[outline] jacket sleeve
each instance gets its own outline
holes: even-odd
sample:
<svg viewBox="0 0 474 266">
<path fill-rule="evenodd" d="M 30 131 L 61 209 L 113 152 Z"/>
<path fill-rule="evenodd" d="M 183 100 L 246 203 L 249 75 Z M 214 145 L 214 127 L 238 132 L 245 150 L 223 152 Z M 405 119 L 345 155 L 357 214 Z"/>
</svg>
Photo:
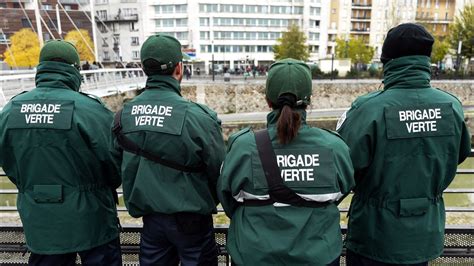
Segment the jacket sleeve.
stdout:
<svg viewBox="0 0 474 266">
<path fill-rule="evenodd" d="M 0 113 L 0 167 L 3 167 L 3 170 L 8 177 L 11 182 L 17 185 L 16 175 L 17 175 L 14 157 L 10 148 L 9 149 L 8 140 L 7 129 L 6 124 L 8 120 L 8 114 L 10 109 L 11 103 L 8 103 L 3 109 Z M 6 168 L 7 165 L 11 165 L 12 170 Z"/>
<path fill-rule="evenodd" d="M 469 157 L 471 150 L 471 135 L 465 122 L 463 120 L 462 124 L 462 128 L 460 144 L 460 149 L 459 153 L 458 164 L 460 164 L 468 157 Z"/>
<path fill-rule="evenodd" d="M 345 119 L 338 130 L 338 132 L 342 137 L 350 149 L 350 154 L 355 173 L 354 175 L 356 180 L 364 175 L 366 170 L 372 161 L 375 148 L 375 143 L 374 139 L 376 126 L 375 121 L 366 120 L 360 109 L 355 109 L 353 108 L 348 111 Z"/>
<path fill-rule="evenodd" d="M 354 176 L 354 171 L 350 155 L 349 149 L 345 143 L 339 143 L 341 144 L 334 149 L 335 157 L 335 163 L 337 171 L 338 184 L 340 189 L 340 191 L 343 196 L 338 202 L 339 203 L 347 196 L 355 185 Z"/>
<path fill-rule="evenodd" d="M 206 172 L 208 177 L 209 185 L 210 190 L 217 206 L 219 202 L 216 193 L 217 181 L 219 176 L 220 168 L 224 159 L 225 153 L 225 146 L 222 134 L 222 130 L 220 125 L 220 121 L 216 121 L 212 127 L 208 129 L 207 143 L 203 146 L 204 152 L 204 157 L 203 159 L 206 166 Z"/>
</svg>

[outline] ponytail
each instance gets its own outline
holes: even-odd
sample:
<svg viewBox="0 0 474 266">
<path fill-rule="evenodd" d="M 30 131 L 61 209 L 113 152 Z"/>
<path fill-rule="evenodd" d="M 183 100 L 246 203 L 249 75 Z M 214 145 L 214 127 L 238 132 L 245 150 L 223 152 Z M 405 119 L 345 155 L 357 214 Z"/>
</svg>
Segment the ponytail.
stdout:
<svg viewBox="0 0 474 266">
<path fill-rule="evenodd" d="M 281 105 L 279 117 L 277 123 L 277 134 L 280 144 L 287 144 L 293 140 L 297 136 L 299 128 L 301 124 L 301 114 L 295 110 L 294 106 L 296 103 L 296 98 L 293 94 L 292 101 L 295 104 L 288 104 L 288 99 L 290 95 L 284 95 L 284 99 L 280 100 L 281 96 L 279 97 L 280 107 Z"/>
</svg>

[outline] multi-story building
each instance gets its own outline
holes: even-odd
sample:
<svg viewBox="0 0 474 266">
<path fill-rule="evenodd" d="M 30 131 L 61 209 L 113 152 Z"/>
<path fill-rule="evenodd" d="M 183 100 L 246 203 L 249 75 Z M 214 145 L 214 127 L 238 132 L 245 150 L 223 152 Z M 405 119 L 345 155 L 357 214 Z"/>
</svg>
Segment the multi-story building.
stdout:
<svg viewBox="0 0 474 266">
<path fill-rule="evenodd" d="M 89 4 L 89 0 L 43 0 L 39 2 L 39 12 L 42 22 L 42 26 L 43 40 L 46 41 L 54 38 L 59 39 L 64 37 L 68 32 L 77 28 L 82 29 L 86 29 L 92 37 L 92 24 L 90 20 Z M 37 30 L 33 0 L 0 0 L 0 62 L 4 53 L 10 44 L 9 38 L 16 32 L 23 28 L 29 28 L 36 32 Z M 56 6 L 58 6 L 59 12 L 59 23 L 57 17 Z"/>
<path fill-rule="evenodd" d="M 170 1 L 147 1 L 144 13 L 147 17 L 144 26 L 145 37 L 157 33 L 166 33 L 175 36 L 182 44 L 184 49 L 204 62 L 206 69 L 209 69 L 209 63 L 213 57 L 217 65 L 224 65 L 232 69 L 250 64 L 261 65 L 270 64 L 274 59 L 272 47 L 291 24 L 297 24 L 307 36 L 307 44 L 310 50 L 310 60 L 316 60 L 326 55 L 329 20 L 329 6 L 320 0 L 289 0 L 285 1 L 265 0 L 256 2 L 251 0 L 242 0 L 237 3 L 215 0 L 184 0 Z"/>
<path fill-rule="evenodd" d="M 141 44 L 144 40 L 143 29 L 142 4 L 147 1 L 131 0 L 96 0 L 95 8 L 96 12 L 97 36 L 98 40 L 97 42 L 99 50 L 99 58 L 103 63 L 114 62 L 136 62 L 140 60 L 140 48 Z"/>
</svg>

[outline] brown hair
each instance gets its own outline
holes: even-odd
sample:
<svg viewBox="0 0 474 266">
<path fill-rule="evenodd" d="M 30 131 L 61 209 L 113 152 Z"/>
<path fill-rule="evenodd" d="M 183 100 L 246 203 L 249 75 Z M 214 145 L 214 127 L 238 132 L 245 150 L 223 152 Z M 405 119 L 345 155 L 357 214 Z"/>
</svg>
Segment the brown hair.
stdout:
<svg viewBox="0 0 474 266">
<path fill-rule="evenodd" d="M 280 144 L 287 144 L 293 140 L 297 136 L 299 128 L 301 124 L 301 116 L 299 112 L 292 108 L 288 105 L 283 105 L 280 111 L 279 117 L 277 123 L 277 134 Z"/>
</svg>

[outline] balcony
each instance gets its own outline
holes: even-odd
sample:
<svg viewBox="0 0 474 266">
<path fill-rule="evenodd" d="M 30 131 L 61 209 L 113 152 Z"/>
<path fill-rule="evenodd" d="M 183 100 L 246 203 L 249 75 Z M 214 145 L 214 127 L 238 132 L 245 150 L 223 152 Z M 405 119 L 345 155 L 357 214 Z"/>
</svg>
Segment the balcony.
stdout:
<svg viewBox="0 0 474 266">
<path fill-rule="evenodd" d="M 101 20 L 105 23 L 122 22 L 138 22 L 138 14 L 133 14 L 129 15 L 120 15 L 110 16 L 104 17 L 105 16 L 100 16 L 97 18 Z"/>
<path fill-rule="evenodd" d="M 349 31 L 351 31 L 351 33 L 356 34 L 370 34 L 370 28 L 353 28 Z"/>
<path fill-rule="evenodd" d="M 451 19 L 443 19 L 432 17 L 426 17 L 418 16 L 414 19 L 416 19 L 416 21 L 429 23 L 432 24 L 449 24 L 453 22 L 454 21 L 451 17 Z"/>
<path fill-rule="evenodd" d="M 371 20 L 371 16 L 357 16 L 353 15 L 355 16 L 351 16 L 351 20 L 358 20 L 365 21 L 369 21 Z"/>
<path fill-rule="evenodd" d="M 372 3 L 370 2 L 359 2 L 361 1 L 354 2 L 353 0 L 352 4 L 352 8 L 355 9 L 371 9 L 372 5 Z"/>
</svg>

